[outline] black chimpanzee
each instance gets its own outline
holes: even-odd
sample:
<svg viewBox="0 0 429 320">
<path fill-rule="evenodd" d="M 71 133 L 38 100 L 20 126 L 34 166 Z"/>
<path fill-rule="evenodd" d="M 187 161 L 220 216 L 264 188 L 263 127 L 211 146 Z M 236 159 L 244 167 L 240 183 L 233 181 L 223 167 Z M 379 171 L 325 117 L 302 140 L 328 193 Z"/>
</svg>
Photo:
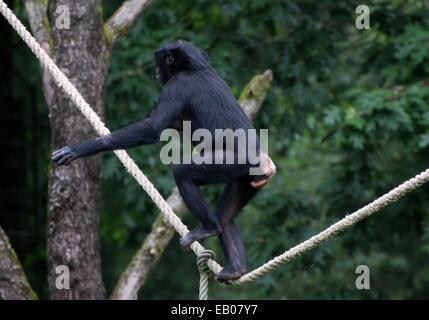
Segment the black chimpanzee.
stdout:
<svg viewBox="0 0 429 320">
<path fill-rule="evenodd" d="M 162 130 L 169 128 L 182 129 L 183 120 L 189 120 L 192 126 L 192 131 L 203 127 L 213 133 L 215 129 L 253 129 L 251 122 L 241 109 L 226 83 L 211 66 L 205 52 L 186 41 L 179 40 L 166 45 L 155 52 L 156 68 L 156 77 L 164 86 L 159 98 L 153 107 L 150 116 L 107 135 L 85 141 L 81 143 L 64 147 L 53 152 L 52 159 L 57 165 L 67 165 L 75 159 L 92 155 L 103 151 L 129 148 L 145 144 L 151 144 L 159 142 Z M 194 229 L 181 239 L 181 243 L 186 249 L 193 242 L 215 235 L 219 236 L 221 246 L 227 262 L 225 268 L 216 276 L 220 280 L 236 279 L 246 273 L 245 249 L 237 226 L 234 220 L 238 213 L 262 186 L 266 184 L 275 171 L 275 167 L 270 158 L 259 149 L 259 140 L 257 144 L 262 174 L 255 176 L 249 174 L 249 169 L 252 165 L 248 161 L 244 163 L 222 164 L 197 164 L 193 162 L 173 165 L 173 174 L 182 198 L 193 215 L 201 222 L 201 226 Z M 227 183 L 215 210 L 211 210 L 198 186 L 218 183 Z M 224 153 L 224 149 L 219 150 L 214 144 L 212 151 Z"/>
</svg>

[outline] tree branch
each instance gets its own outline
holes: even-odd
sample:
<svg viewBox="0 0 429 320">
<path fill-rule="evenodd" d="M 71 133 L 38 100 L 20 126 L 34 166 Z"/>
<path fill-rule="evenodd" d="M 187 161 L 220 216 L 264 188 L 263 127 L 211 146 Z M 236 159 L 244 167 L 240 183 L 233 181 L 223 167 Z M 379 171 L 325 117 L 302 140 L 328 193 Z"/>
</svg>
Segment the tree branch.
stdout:
<svg viewBox="0 0 429 320">
<path fill-rule="evenodd" d="M 140 248 L 134 256 L 124 272 L 122 274 L 112 294 L 111 299 L 118 300 L 133 300 L 137 299 L 137 293 L 144 284 L 150 272 L 159 260 L 175 233 L 174 229 L 166 222 L 161 214 L 159 214 L 152 226 L 151 232 L 145 238 Z M 239 100 L 240 105 L 248 116 L 253 119 L 260 109 L 264 101 L 272 80 L 273 75 L 271 70 L 267 70 L 262 74 L 254 76 L 248 84 L 244 88 Z M 166 201 L 180 218 L 185 213 L 186 207 L 176 187 Z"/>
<path fill-rule="evenodd" d="M 273 74 L 271 70 L 266 70 L 263 74 L 257 75 L 252 78 L 250 82 L 246 85 L 242 91 L 239 101 L 240 105 L 246 114 L 250 119 L 254 119 L 257 114 L 262 106 L 265 99 L 273 78 Z"/>
<path fill-rule="evenodd" d="M 47 53 L 48 55 L 52 56 L 53 40 L 51 34 L 51 29 L 49 21 L 47 12 L 48 8 L 48 1 L 32 0 L 25 0 L 25 7 L 26 11 L 30 24 L 31 29 L 33 35 L 41 46 Z M 52 78 L 48 72 L 42 68 L 41 72 L 42 74 L 43 88 L 45 99 L 49 108 L 51 105 L 52 99 L 54 92 L 54 83 Z"/>
<path fill-rule="evenodd" d="M 114 300 L 136 300 L 138 291 L 142 286 L 146 280 L 149 273 L 159 260 L 176 231 L 164 219 L 163 215 L 159 214 L 153 224 L 150 232 L 144 240 L 140 248 L 134 256 L 126 269 L 122 274 L 117 284 L 111 297 Z M 186 207 L 180 196 L 177 187 L 173 191 L 167 199 L 167 202 L 176 214 L 180 217 L 185 213 Z"/>
<path fill-rule="evenodd" d="M 15 252 L 11 246 L 9 240 L 1 227 L 0 228 L 0 299 L 9 300 L 33 300 L 37 299 L 37 296 L 29 284 L 25 274 Z"/>
<path fill-rule="evenodd" d="M 111 48 L 112 48 L 121 35 L 127 32 L 129 28 L 133 25 L 145 9 L 151 4 L 153 0 L 126 0 L 116 11 L 108 20 L 105 24 L 104 29 L 106 38 Z"/>
</svg>

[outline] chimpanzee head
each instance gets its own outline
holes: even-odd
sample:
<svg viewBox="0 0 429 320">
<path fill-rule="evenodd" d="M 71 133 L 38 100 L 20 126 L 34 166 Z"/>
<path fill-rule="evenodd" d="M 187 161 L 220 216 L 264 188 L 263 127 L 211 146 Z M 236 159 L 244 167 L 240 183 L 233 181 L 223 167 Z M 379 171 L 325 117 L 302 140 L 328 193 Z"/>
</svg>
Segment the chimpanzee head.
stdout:
<svg viewBox="0 0 429 320">
<path fill-rule="evenodd" d="M 207 54 L 202 50 L 196 47 L 187 41 L 182 40 L 179 40 L 169 43 L 155 51 L 156 73 L 156 77 L 163 85 L 174 75 L 182 71 L 189 71 L 209 68 L 210 66 L 209 60 Z"/>
</svg>

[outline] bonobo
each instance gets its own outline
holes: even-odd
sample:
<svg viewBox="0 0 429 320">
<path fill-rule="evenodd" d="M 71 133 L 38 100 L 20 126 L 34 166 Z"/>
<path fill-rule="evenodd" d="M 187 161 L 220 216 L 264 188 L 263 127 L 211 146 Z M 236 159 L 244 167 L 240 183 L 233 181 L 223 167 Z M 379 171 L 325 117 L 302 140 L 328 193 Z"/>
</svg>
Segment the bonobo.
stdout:
<svg viewBox="0 0 429 320">
<path fill-rule="evenodd" d="M 248 130 L 253 128 L 252 124 L 240 107 L 227 84 L 210 65 L 207 54 L 187 41 L 177 40 L 155 51 L 156 77 L 163 85 L 162 92 L 153 107 L 150 116 L 104 136 L 61 148 L 53 152 L 52 159 L 57 165 L 67 165 L 77 158 L 89 156 L 103 151 L 132 148 L 140 145 L 158 143 L 163 130 L 169 128 L 182 130 L 184 121 L 190 121 L 193 130 L 205 129 L 212 133 L 217 129 Z M 181 245 L 187 249 L 193 242 L 215 235 L 219 237 L 221 245 L 226 261 L 226 265 L 216 278 L 222 281 L 236 279 L 247 272 L 244 246 L 237 226 L 233 219 L 262 186 L 266 184 L 275 171 L 275 166 L 269 157 L 259 149 L 259 139 L 256 143 L 260 174 L 254 175 L 249 173 L 254 163 L 245 156 L 245 161 L 237 161 L 237 155 L 233 159 L 233 163 L 218 161 L 198 164 L 194 161 L 184 162 L 172 166 L 173 174 L 181 196 L 190 211 L 202 224 L 181 238 Z M 202 185 L 215 184 L 224 183 L 225 187 L 214 210 L 209 206 L 200 189 Z M 209 152 L 218 158 L 227 152 L 223 144 L 213 143 Z M 251 135 L 246 135 L 247 140 Z"/>
</svg>

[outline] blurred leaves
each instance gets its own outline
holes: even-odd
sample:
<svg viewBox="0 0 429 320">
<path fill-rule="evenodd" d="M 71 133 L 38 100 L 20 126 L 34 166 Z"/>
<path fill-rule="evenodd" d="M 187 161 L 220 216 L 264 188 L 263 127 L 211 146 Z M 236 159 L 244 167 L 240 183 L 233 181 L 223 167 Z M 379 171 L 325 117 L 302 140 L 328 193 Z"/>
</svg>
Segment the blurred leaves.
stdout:
<svg viewBox="0 0 429 320">
<path fill-rule="evenodd" d="M 360 1 L 268 0 L 247 1 L 157 0 L 115 48 L 108 73 L 106 93 L 108 127 L 114 129 L 146 116 L 162 88 L 154 79 L 153 50 L 167 42 L 180 37 L 189 40 L 207 51 L 213 65 L 229 84 L 237 97 L 251 76 L 268 68 L 273 69 L 274 81 L 266 101 L 255 123 L 256 127 L 270 129 L 270 153 L 278 168 L 276 176 L 248 205 L 238 219 L 247 249 L 249 267 L 254 268 L 318 232 L 429 166 L 429 13 L 427 1 L 376 0 L 367 2 L 371 11 L 371 30 L 359 31 L 354 28 L 355 10 Z M 429 294 L 429 187 L 423 186 L 395 204 L 252 284 L 241 287 L 211 285 L 210 298 L 298 299 L 427 298 Z M 104 279 L 110 290 L 148 231 L 157 212 L 156 207 L 111 153 L 103 157 L 103 199 L 101 205 L 101 227 Z M 194 255 L 181 252 L 176 236 L 140 295 L 146 299 L 169 298 L 196 298 L 198 278 Z M 159 163 L 159 145 L 132 149 L 132 157 L 166 197 L 174 184 L 169 168 Z M 355 267 L 360 264 L 366 264 L 371 270 L 371 291 L 355 289 Z M 103 1 L 106 18 L 122 1 Z M 215 203 L 220 188 L 204 188 L 211 204 Z M 21 54 L 17 58 L 17 68 L 22 71 L 23 60 L 30 60 Z M 221 256 L 217 239 L 207 242 Z M 40 80 L 27 77 L 33 87 L 40 88 Z M 188 215 L 184 222 L 192 227 L 197 222 Z M 49 133 L 45 127 L 43 143 L 48 147 Z M 17 84 L 17 96 L 23 89 Z"/>
<path fill-rule="evenodd" d="M 256 121 L 256 126 L 270 129 L 270 152 L 278 167 L 277 175 L 244 210 L 238 219 L 248 252 L 249 266 L 254 268 L 325 228 L 346 214 L 357 209 L 427 166 L 429 131 L 428 47 L 427 8 L 415 3 L 375 1 L 371 5 L 371 31 L 358 31 L 353 27 L 357 2 L 322 1 L 211 1 L 205 0 L 181 2 L 166 0 L 155 2 L 129 35 L 121 41 L 112 58 L 107 93 L 109 122 L 115 127 L 134 119 L 148 111 L 160 88 L 153 80 L 152 51 L 164 43 L 177 38 L 184 38 L 207 50 L 213 64 L 230 85 L 236 96 L 251 76 L 267 68 L 273 69 L 275 80 L 267 100 Z M 216 298 L 414 298 L 429 294 L 428 246 L 427 213 L 427 188 L 423 188 L 374 217 L 259 280 L 251 289 L 213 286 L 211 297 Z M 157 210 L 135 183 L 126 184 L 127 174 L 112 175 L 108 166 L 119 165 L 110 161 L 105 163 L 104 217 L 110 216 L 117 205 L 122 205 L 121 219 L 136 219 L 134 232 L 129 228 L 128 245 L 138 246 L 135 240 L 143 236 Z M 183 255 L 175 242 L 167 252 L 142 294 L 144 298 L 171 298 L 171 289 L 161 290 L 164 284 L 171 283 L 176 290 L 174 298 L 191 298 L 197 286 L 194 278 L 177 281 L 168 276 L 173 262 L 180 258 L 184 265 L 175 264 L 177 273 L 195 274 L 193 255 Z M 145 171 L 166 196 L 173 185 L 168 169 L 159 164 L 156 149 L 140 148 L 133 153 Z M 354 288 L 355 269 L 360 263 L 370 266 L 373 285 L 371 291 L 359 291 Z M 220 191 L 206 188 L 205 192 L 213 205 Z M 112 205 L 113 194 L 121 194 L 119 204 Z M 195 220 L 188 216 L 185 223 L 195 225 Z"/>
</svg>

